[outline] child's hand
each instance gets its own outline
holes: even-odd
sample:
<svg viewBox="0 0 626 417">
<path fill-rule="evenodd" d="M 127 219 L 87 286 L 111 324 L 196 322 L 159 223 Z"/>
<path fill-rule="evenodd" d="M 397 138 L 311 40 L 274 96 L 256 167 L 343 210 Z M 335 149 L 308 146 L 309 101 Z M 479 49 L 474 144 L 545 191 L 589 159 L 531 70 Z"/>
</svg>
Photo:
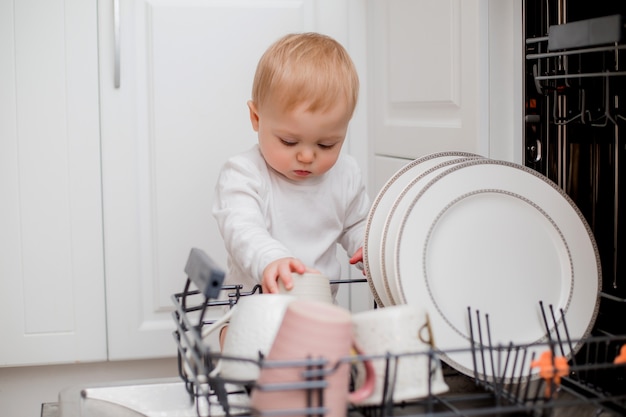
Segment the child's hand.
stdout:
<svg viewBox="0 0 626 417">
<path fill-rule="evenodd" d="M 351 264 L 356 264 L 357 268 L 362 270 L 364 276 L 365 274 L 366 276 L 366 272 L 364 268 L 363 261 L 363 248 L 361 247 L 356 251 L 350 259 L 349 262 Z"/>
<path fill-rule="evenodd" d="M 304 273 L 308 271 L 305 265 L 299 260 L 295 258 L 281 258 L 269 264 L 264 270 L 262 280 L 262 289 L 263 293 L 278 293 L 278 285 L 277 283 L 279 279 L 283 282 L 286 289 L 288 290 L 292 288 L 293 284 L 291 276 L 291 272 Z"/>
</svg>

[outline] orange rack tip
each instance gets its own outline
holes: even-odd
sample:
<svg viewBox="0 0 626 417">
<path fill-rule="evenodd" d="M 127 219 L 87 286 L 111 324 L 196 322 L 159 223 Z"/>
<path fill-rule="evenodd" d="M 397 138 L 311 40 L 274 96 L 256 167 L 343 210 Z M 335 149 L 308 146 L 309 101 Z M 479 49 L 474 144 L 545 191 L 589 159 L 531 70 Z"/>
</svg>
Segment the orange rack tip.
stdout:
<svg viewBox="0 0 626 417">
<path fill-rule="evenodd" d="M 545 393 L 546 397 L 551 397 L 551 387 L 553 386 L 557 387 L 560 385 L 561 377 L 569 374 L 569 366 L 565 357 L 561 356 L 553 357 L 553 353 L 549 350 L 544 352 L 540 356 L 540 358 L 531 362 L 531 368 L 539 368 L 539 374 L 546 382 L 546 388 Z"/>
<path fill-rule="evenodd" d="M 626 344 L 623 344 L 620 350 L 620 354 L 614 359 L 614 364 L 622 364 L 626 363 Z"/>
</svg>

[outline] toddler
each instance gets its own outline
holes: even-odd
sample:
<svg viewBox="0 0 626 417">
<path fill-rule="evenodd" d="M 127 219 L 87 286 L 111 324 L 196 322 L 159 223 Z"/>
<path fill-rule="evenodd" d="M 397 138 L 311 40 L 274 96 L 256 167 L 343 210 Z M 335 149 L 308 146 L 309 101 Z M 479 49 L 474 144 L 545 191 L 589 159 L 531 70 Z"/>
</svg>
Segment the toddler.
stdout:
<svg viewBox="0 0 626 417">
<path fill-rule="evenodd" d="M 332 279 L 339 279 L 341 267 L 336 254 L 338 242 L 351 256 L 349 263 L 355 264 L 361 261 L 366 219 L 370 205 L 358 165 L 353 158 L 341 152 L 358 97 L 359 80 L 353 63 L 343 46 L 330 37 L 315 33 L 288 34 L 270 46 L 259 61 L 254 79 L 251 100 L 247 102 L 252 129 L 258 134 L 258 143 L 248 150 L 229 159 L 222 168 L 217 183 L 213 212 L 228 253 L 228 268 L 224 284 L 243 284 L 245 292 L 251 290 L 254 285 L 261 284 L 264 293 L 278 293 L 278 280 L 282 280 L 287 290 L 292 287 L 291 273 L 320 272 Z"/>
</svg>

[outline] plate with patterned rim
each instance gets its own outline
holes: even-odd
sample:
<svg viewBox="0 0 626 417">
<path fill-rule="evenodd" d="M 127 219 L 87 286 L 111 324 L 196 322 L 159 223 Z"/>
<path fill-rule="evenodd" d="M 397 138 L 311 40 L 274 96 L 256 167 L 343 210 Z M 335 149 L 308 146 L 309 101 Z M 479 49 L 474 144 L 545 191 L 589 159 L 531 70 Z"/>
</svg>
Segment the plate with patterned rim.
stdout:
<svg viewBox="0 0 626 417">
<path fill-rule="evenodd" d="M 428 309 L 432 327 L 437 334 L 436 346 L 443 351 L 442 360 L 467 375 L 495 376 L 509 378 L 515 375 L 498 374 L 505 368 L 505 355 L 499 356 L 494 367 L 489 363 L 483 367 L 468 349 L 477 326 L 467 311 L 475 313 L 478 321 L 488 317 L 490 343 L 494 346 L 511 344 L 528 348 L 526 362 L 545 349 L 548 336 L 554 339 L 567 331 L 574 344 L 565 347 L 564 355 L 569 357 L 580 348 L 580 340 L 588 336 L 597 315 L 601 282 L 601 273 L 598 249 L 588 224 L 571 199 L 555 184 L 540 174 L 521 165 L 488 159 L 476 159 L 458 164 L 440 173 L 421 188 L 402 217 L 395 243 L 395 259 L 401 302 L 423 306 Z M 540 304 L 564 313 L 553 325 L 546 326 Z M 530 369 L 529 363 L 522 363 L 523 369 Z"/>
<path fill-rule="evenodd" d="M 442 171 L 462 162 L 467 161 L 471 157 L 442 157 L 427 161 L 432 163 L 423 163 L 422 169 L 419 174 L 413 175 L 410 181 L 402 190 L 398 195 L 388 212 L 385 220 L 381 234 L 381 270 L 385 293 L 392 304 L 403 304 L 402 297 L 399 293 L 398 275 L 395 269 L 394 255 L 395 251 L 395 241 L 403 215 L 414 197 L 420 190 L 423 185 L 427 183 Z"/>
<path fill-rule="evenodd" d="M 441 152 L 427 155 L 412 161 L 396 172 L 394 176 L 388 180 L 378 193 L 369 211 L 365 234 L 363 257 L 367 280 L 376 304 L 381 307 L 393 305 L 392 301 L 387 297 L 381 266 L 381 245 L 382 231 L 389 211 L 394 204 L 395 200 L 407 184 L 423 172 L 447 159 L 455 159 L 461 157 L 480 157 L 474 154 L 465 152 Z"/>
</svg>

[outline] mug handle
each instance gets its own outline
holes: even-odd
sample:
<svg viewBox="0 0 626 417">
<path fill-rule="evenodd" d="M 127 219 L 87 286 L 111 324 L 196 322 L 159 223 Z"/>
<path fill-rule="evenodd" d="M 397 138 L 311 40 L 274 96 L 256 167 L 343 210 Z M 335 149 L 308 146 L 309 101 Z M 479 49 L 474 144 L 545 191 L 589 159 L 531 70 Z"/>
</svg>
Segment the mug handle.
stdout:
<svg viewBox="0 0 626 417">
<path fill-rule="evenodd" d="M 203 339 L 212 334 L 215 330 L 220 329 L 223 325 L 229 321 L 233 314 L 237 306 L 235 305 L 225 314 L 217 320 L 207 327 L 202 329 L 201 334 L 201 338 Z M 209 375 L 209 377 L 214 377 L 220 372 L 221 368 L 221 360 L 217 362 L 214 368 Z"/>
<path fill-rule="evenodd" d="M 417 334 L 418 339 L 422 342 L 429 345 L 432 349 L 435 346 L 433 334 L 428 314 L 426 314 L 426 320 L 424 324 L 418 329 Z M 424 337 L 422 333 L 424 332 L 425 330 L 427 333 L 427 337 Z"/>
<path fill-rule="evenodd" d="M 349 402 L 353 403 L 357 403 L 361 402 L 372 395 L 374 393 L 376 378 L 376 373 L 374 367 L 370 359 L 365 359 L 363 363 L 366 373 L 366 378 L 364 383 L 356 391 L 350 392 L 348 398 Z M 364 353 L 360 346 L 353 340 L 353 348 L 359 356 L 364 354 Z"/>
<path fill-rule="evenodd" d="M 237 309 L 237 305 L 235 305 L 225 314 L 217 320 L 208 327 L 202 329 L 201 335 L 202 339 L 206 338 L 208 336 L 216 330 L 222 327 L 225 323 L 229 321 L 232 316 L 234 311 Z"/>
</svg>

